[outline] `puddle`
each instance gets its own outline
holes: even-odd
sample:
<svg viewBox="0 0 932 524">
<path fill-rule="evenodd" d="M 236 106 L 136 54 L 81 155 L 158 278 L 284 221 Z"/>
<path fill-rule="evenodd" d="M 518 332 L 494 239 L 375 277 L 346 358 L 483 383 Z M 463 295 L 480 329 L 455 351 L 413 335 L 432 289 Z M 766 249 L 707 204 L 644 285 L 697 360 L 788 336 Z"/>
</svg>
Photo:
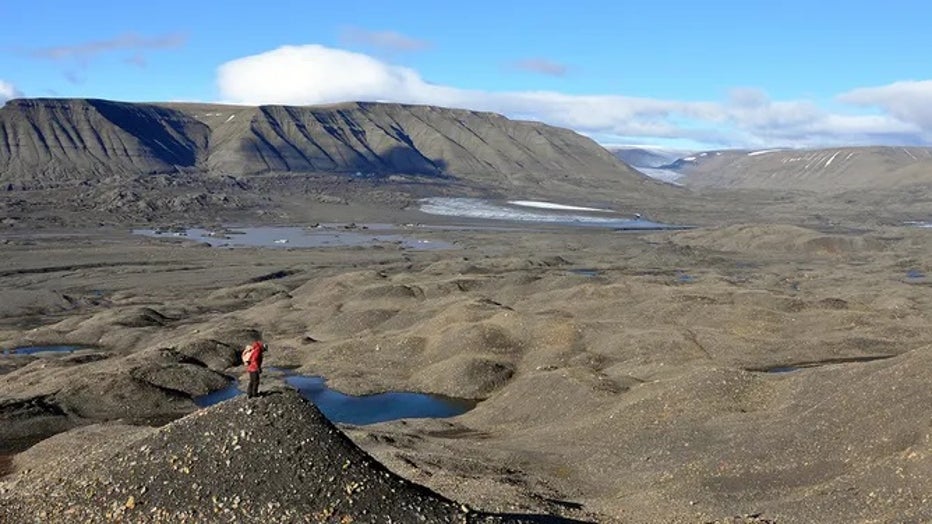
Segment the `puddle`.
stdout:
<svg viewBox="0 0 932 524">
<path fill-rule="evenodd" d="M 370 247 L 378 245 L 394 245 L 413 250 L 442 250 L 457 249 L 452 243 L 438 240 L 419 239 L 406 235 L 391 233 L 395 228 L 387 224 L 328 224 L 307 228 L 295 226 L 281 227 L 251 227 L 226 229 L 219 231 L 195 228 L 167 232 L 154 229 L 134 229 L 133 234 L 159 238 L 183 238 L 206 243 L 214 247 L 314 248 L 337 247 Z"/>
<path fill-rule="evenodd" d="M 906 279 L 905 277 L 907 283 L 922 283 L 926 281 L 926 275 L 923 271 L 916 269 L 911 269 L 906 272 Z"/>
<path fill-rule="evenodd" d="M 475 407 L 477 401 L 411 392 L 390 392 L 371 395 L 357 396 L 349 395 L 330 389 L 323 377 L 298 375 L 286 369 L 269 367 L 269 371 L 284 373 L 283 379 L 287 384 L 296 389 L 306 399 L 314 403 L 331 422 L 363 425 L 408 418 L 446 418 L 462 414 Z M 239 387 L 238 381 L 234 381 L 225 388 L 193 399 L 198 407 L 207 407 L 243 394 Z"/>
<path fill-rule="evenodd" d="M 303 397 L 313 402 L 331 422 L 363 425 L 407 418 L 443 418 L 455 416 L 466 412 L 476 406 L 476 401 L 410 392 L 391 392 L 361 396 L 348 395 L 328 388 L 323 378 L 318 376 L 291 375 L 285 377 L 285 382 L 299 390 Z"/>
<path fill-rule="evenodd" d="M 784 367 L 779 367 L 771 368 L 764 371 L 770 373 L 787 373 L 795 371 L 802 369 L 802 367 L 794 366 L 788 366 Z"/>
<path fill-rule="evenodd" d="M 220 402 L 231 399 L 239 395 L 244 394 L 244 392 L 239 389 L 239 384 L 237 380 L 233 380 L 227 387 L 192 399 L 196 406 L 203 408 L 211 406 Z"/>
<path fill-rule="evenodd" d="M 692 283 L 696 282 L 696 277 L 689 274 L 683 273 L 678 273 L 676 277 L 677 283 L 684 284 Z"/>
<path fill-rule="evenodd" d="M 44 353 L 71 353 L 83 349 L 90 349 L 84 346 L 62 345 L 48 345 L 46 346 L 26 346 L 9 349 L 2 349 L 2 355 L 5 356 L 28 355 L 32 355 Z"/>
<path fill-rule="evenodd" d="M 587 277 L 594 277 L 599 276 L 600 272 L 599 270 L 586 268 L 582 268 L 580 269 L 571 269 L 567 271 L 570 273 L 576 275 Z"/>
</svg>

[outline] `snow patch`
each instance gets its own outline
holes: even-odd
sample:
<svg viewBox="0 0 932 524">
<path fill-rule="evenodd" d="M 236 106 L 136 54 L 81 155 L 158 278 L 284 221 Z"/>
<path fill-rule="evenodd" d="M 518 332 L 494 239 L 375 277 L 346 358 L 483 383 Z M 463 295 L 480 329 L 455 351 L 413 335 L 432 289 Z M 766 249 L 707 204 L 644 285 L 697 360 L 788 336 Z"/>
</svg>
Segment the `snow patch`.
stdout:
<svg viewBox="0 0 932 524">
<path fill-rule="evenodd" d="M 234 119 L 236 115 L 234 114 L 232 115 L 230 115 L 226 120 L 226 122 L 229 122 Z"/>
<path fill-rule="evenodd" d="M 681 226 L 671 226 L 638 218 L 633 219 L 629 218 L 597 216 L 578 214 L 570 215 L 522 210 L 516 207 L 509 207 L 481 199 L 433 197 L 420 200 L 420 211 L 428 214 L 450 216 L 514 221 L 539 224 L 557 224 L 579 226 L 614 228 L 628 230 L 653 230 L 671 228 L 678 228 Z"/>
<path fill-rule="evenodd" d="M 825 165 L 826 168 L 829 167 L 829 166 L 836 157 L 841 153 L 840 151 L 836 151 L 828 160 Z"/>
<path fill-rule="evenodd" d="M 756 156 L 774 152 L 778 152 L 782 150 L 780 149 L 770 149 L 766 150 L 763 150 L 755 151 L 747 153 L 747 156 Z"/>
<path fill-rule="evenodd" d="M 613 212 L 613 210 L 599 208 L 585 207 L 566 205 L 548 202 L 538 201 L 514 200 L 516 201 L 508 201 L 508 203 L 513 205 L 527 207 L 546 209 L 561 210 L 583 211 L 604 212 Z"/>
</svg>

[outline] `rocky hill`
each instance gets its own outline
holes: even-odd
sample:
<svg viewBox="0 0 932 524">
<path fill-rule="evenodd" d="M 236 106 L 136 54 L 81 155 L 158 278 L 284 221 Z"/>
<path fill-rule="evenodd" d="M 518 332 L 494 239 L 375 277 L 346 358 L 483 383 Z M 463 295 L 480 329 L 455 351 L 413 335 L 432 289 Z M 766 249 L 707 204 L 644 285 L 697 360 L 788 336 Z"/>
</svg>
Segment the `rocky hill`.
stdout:
<svg viewBox="0 0 932 524">
<path fill-rule="evenodd" d="M 767 150 L 755 151 L 739 150 L 706 152 L 683 158 L 663 168 L 684 175 L 677 181 L 691 187 L 708 187 L 740 189 L 787 189 L 806 190 L 825 193 L 838 193 L 855 190 L 904 188 L 913 185 L 932 185 L 932 148 L 910 147 L 853 147 L 807 150 Z"/>
<path fill-rule="evenodd" d="M 539 522 L 568 523 L 579 521 L 539 515 L 498 515 L 479 513 L 394 474 L 357 447 L 313 406 L 293 392 L 281 391 L 253 400 L 242 397 L 188 416 L 160 428 L 114 424 L 89 426 L 48 439 L 16 458 L 18 474 L 4 483 L 0 498 L 0 516 L 4 521 L 69 522 L 304 522 L 364 523 L 403 522 L 518 524 Z M 61 460 L 49 462 L 47 456 L 61 453 Z"/>
<path fill-rule="evenodd" d="M 593 141 L 571 131 L 539 123 L 514 121 L 497 114 L 426 106 L 372 103 L 354 103 L 309 107 L 269 106 L 253 107 L 206 104 L 145 104 L 86 99 L 21 99 L 9 101 L 0 111 L 0 183 L 36 187 L 143 175 L 188 173 L 241 176 L 274 173 L 332 173 L 363 177 L 415 175 L 482 186 L 539 185 L 550 179 L 570 176 L 612 186 L 637 186 L 645 182 L 642 176 L 619 161 Z"/>
</svg>

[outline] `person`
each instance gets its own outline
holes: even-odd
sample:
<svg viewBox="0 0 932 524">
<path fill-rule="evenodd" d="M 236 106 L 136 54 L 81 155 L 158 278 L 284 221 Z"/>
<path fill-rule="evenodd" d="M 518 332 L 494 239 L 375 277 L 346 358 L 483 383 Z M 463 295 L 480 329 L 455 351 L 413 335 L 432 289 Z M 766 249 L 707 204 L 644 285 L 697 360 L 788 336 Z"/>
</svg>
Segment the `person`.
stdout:
<svg viewBox="0 0 932 524">
<path fill-rule="evenodd" d="M 243 356 L 244 363 L 246 364 L 249 376 L 249 380 L 247 392 L 247 398 L 253 398 L 258 396 L 260 378 L 262 366 L 263 353 L 267 350 L 267 346 L 260 340 L 255 340 L 244 349 Z"/>
</svg>

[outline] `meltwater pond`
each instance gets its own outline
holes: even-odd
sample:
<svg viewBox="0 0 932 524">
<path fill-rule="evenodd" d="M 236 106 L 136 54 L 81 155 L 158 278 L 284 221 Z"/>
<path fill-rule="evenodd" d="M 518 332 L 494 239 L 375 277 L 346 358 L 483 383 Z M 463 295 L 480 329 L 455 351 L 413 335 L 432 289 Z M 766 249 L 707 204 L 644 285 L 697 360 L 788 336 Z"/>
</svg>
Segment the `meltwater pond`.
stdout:
<svg viewBox="0 0 932 524">
<path fill-rule="evenodd" d="M 446 418 L 462 414 L 475 407 L 477 401 L 411 392 L 390 392 L 360 396 L 349 395 L 330 389 L 323 377 L 298 375 L 284 370 L 273 368 L 269 371 L 285 371 L 284 380 L 287 384 L 298 390 L 303 397 L 315 404 L 318 408 L 331 422 L 364 425 L 408 418 Z M 233 381 L 228 387 L 194 399 L 195 404 L 201 407 L 206 407 L 243 394 L 239 387 L 238 381 Z"/>
<path fill-rule="evenodd" d="M 8 348 L 3 348 L 0 352 L 3 356 L 30 355 L 45 353 L 70 353 L 87 348 L 83 346 L 65 345 L 45 345 L 43 346 L 25 346 L 7 349 Z"/>
<path fill-rule="evenodd" d="M 310 228 L 294 226 L 273 226 L 229 228 L 218 231 L 198 228 L 168 231 L 149 229 L 135 229 L 132 233 L 151 237 L 187 239 L 205 243 L 215 247 L 251 247 L 296 248 L 356 247 L 363 247 L 379 245 L 394 245 L 413 250 L 455 249 L 455 245 L 444 241 L 415 238 L 410 236 L 394 233 L 392 226 L 384 224 L 348 225 L 338 224 L 328 224 Z"/>
<path fill-rule="evenodd" d="M 318 376 L 289 375 L 285 377 L 286 382 L 297 389 L 306 398 L 314 403 L 329 420 L 336 422 L 363 425 L 407 418 L 443 418 L 455 416 L 466 412 L 476 406 L 476 401 L 410 392 L 391 392 L 361 396 L 348 395 L 328 388 L 323 378 Z"/>
</svg>

